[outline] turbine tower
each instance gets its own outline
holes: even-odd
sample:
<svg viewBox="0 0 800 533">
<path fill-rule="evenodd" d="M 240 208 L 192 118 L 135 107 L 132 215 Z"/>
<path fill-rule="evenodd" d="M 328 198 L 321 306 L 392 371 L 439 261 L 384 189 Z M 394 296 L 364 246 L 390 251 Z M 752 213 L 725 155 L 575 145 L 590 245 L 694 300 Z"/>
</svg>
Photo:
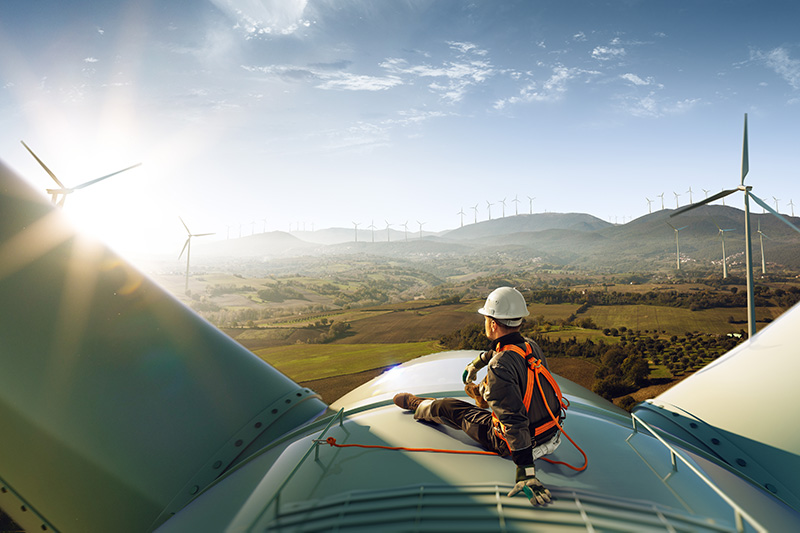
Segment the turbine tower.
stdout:
<svg viewBox="0 0 800 533">
<path fill-rule="evenodd" d="M 57 184 L 59 188 L 51 189 L 46 189 L 47 193 L 51 195 L 51 202 L 63 208 L 67 195 L 75 191 L 106 179 L 115 175 L 137 167 L 141 165 L 141 162 L 126 168 L 101 177 L 83 183 L 74 187 L 66 187 L 55 175 L 28 146 L 24 141 L 20 141 L 27 150 Z"/>
<path fill-rule="evenodd" d="M 390 227 L 393 225 L 389 223 L 389 222 L 385 220 L 386 224 L 387 242 L 390 242 Z"/>
<path fill-rule="evenodd" d="M 422 229 L 423 225 L 427 222 L 423 222 L 417 221 L 419 225 L 419 238 L 422 239 Z"/>
<path fill-rule="evenodd" d="M 494 205 L 487 200 L 486 203 L 487 203 L 488 215 L 488 219 L 491 220 L 491 206 Z"/>
<path fill-rule="evenodd" d="M 512 201 L 515 205 L 515 216 L 519 214 L 518 211 L 518 205 L 520 201 L 517 196 L 516 194 L 514 198 Z"/>
<path fill-rule="evenodd" d="M 355 236 L 355 242 L 358 242 L 358 227 L 360 224 L 361 223 L 352 222 L 353 226 L 354 224 Z"/>
<path fill-rule="evenodd" d="M 478 209 L 478 204 L 474 204 L 476 205 L 471 208 L 474 210 L 474 223 L 477 223 Z"/>
<path fill-rule="evenodd" d="M 700 202 L 686 206 L 669 215 L 672 217 L 694 208 L 717 200 L 739 191 L 744 192 L 745 229 L 745 251 L 747 282 L 748 319 L 748 336 L 752 338 L 756 331 L 755 312 L 753 290 L 752 245 L 750 225 L 750 209 L 749 204 L 751 199 L 764 209 L 771 212 L 775 216 L 794 230 L 800 233 L 800 229 L 770 207 L 762 200 L 752 193 L 752 185 L 745 186 L 744 182 L 749 169 L 747 122 L 747 113 L 744 117 L 744 125 L 741 172 L 740 184 L 735 188 L 722 191 Z"/>
<path fill-rule="evenodd" d="M 463 227 L 464 223 L 463 223 L 465 212 L 464 214 L 463 207 L 462 207 L 458 213 L 456 213 L 456 214 L 460 215 L 460 227 Z"/>
<path fill-rule="evenodd" d="M 763 238 L 766 237 L 770 239 L 766 234 L 761 231 L 760 226 L 760 218 L 758 221 L 758 228 L 757 232 L 759 235 L 761 253 L 762 263 L 762 274 L 766 274 L 765 263 L 765 259 L 763 242 Z"/>
<path fill-rule="evenodd" d="M 772 196 L 772 197 L 775 202 L 775 211 L 778 212 L 779 212 L 779 208 L 778 205 L 779 199 L 774 196 Z"/>
<path fill-rule="evenodd" d="M 646 197 L 646 199 L 648 206 L 648 211 L 651 215 L 652 211 L 651 206 L 652 202 L 653 201 Z"/>
<path fill-rule="evenodd" d="M 692 190 L 690 186 L 687 191 L 689 195 L 689 202 L 690 204 L 693 203 L 692 194 Z"/>
<path fill-rule="evenodd" d="M 503 198 L 500 202 L 502 205 L 502 218 L 505 218 L 506 199 L 507 198 Z"/>
<path fill-rule="evenodd" d="M 791 209 L 791 216 L 794 217 L 794 205 L 791 199 L 790 200 L 788 203 Z"/>
<path fill-rule="evenodd" d="M 676 266 L 677 270 L 680 270 L 680 260 L 679 239 L 679 232 L 688 226 L 679 227 L 681 228 L 676 228 L 671 224 L 667 222 L 668 225 L 675 231 L 676 243 Z"/>
<path fill-rule="evenodd" d="M 408 239 L 408 220 L 401 225 L 404 227 L 404 236 L 406 242 Z"/>
<path fill-rule="evenodd" d="M 676 204 L 676 209 L 679 208 L 679 198 L 680 194 L 673 192 L 674 196 L 675 196 Z"/>
<path fill-rule="evenodd" d="M 735 231 L 732 229 L 722 229 L 716 222 L 712 220 L 719 231 L 718 235 L 720 236 L 722 244 L 722 253 L 723 275 L 723 279 L 727 278 L 727 271 L 726 258 L 725 243 L 724 234 L 728 231 Z"/>
<path fill-rule="evenodd" d="M 374 235 L 375 229 L 374 220 L 372 220 L 370 226 L 369 224 L 368 228 L 371 229 L 371 240 L 373 244 L 374 242 Z"/>
<path fill-rule="evenodd" d="M 537 198 L 528 196 L 529 202 L 529 214 L 532 214 L 532 202 Z"/>
<path fill-rule="evenodd" d="M 188 293 L 189 272 L 190 268 L 190 263 L 191 241 L 192 237 L 199 237 L 211 235 L 215 233 L 192 234 L 185 222 L 179 217 L 180 220 L 187 232 L 187 238 L 178 259 L 180 260 L 182 256 L 184 251 L 186 251 L 187 259 L 187 263 L 185 281 L 185 293 Z"/>
</svg>

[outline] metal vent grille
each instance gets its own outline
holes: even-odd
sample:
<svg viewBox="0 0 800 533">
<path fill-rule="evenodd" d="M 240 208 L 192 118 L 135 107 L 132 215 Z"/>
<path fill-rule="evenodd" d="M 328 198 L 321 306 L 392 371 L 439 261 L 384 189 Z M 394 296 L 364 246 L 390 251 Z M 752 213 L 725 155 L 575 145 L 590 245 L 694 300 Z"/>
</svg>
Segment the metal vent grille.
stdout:
<svg viewBox="0 0 800 533">
<path fill-rule="evenodd" d="M 732 532 L 737 530 L 733 524 L 716 522 L 679 511 L 630 500 L 625 500 L 574 491 L 552 491 L 555 500 L 546 507 L 532 508 L 525 497 L 507 498 L 508 486 L 425 486 L 386 491 L 346 493 L 322 500 L 282 505 L 277 516 L 267 524 L 266 531 L 286 533 L 343 531 L 350 532 L 402 531 L 407 532 L 535 532 L 539 531 L 642 532 L 653 531 L 690 532 Z"/>
</svg>

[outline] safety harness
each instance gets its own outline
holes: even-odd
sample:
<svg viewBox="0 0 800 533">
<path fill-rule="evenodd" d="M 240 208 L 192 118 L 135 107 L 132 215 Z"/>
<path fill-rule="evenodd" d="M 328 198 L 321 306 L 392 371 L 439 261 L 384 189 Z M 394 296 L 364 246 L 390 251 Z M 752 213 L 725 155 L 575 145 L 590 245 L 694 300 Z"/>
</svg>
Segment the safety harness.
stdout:
<svg viewBox="0 0 800 533">
<path fill-rule="evenodd" d="M 535 389 L 538 388 L 540 393 L 539 401 L 540 405 L 534 408 L 538 415 L 535 419 L 545 421 L 531 428 L 534 438 L 544 434 L 556 427 L 561 428 L 560 422 L 565 418 L 568 405 L 568 401 L 564 399 L 559 387 L 549 371 L 543 365 L 540 359 L 534 356 L 531 345 L 525 341 L 525 350 L 513 343 L 499 348 L 496 352 L 511 351 L 516 353 L 526 361 L 528 372 L 527 384 L 523 400 L 526 413 L 530 412 Z M 492 411 L 493 430 L 496 436 L 506 442 L 506 427 Z M 542 386 L 542 377 L 549 386 L 546 391 Z M 560 413 L 558 417 L 553 413 L 554 409 Z"/>
</svg>

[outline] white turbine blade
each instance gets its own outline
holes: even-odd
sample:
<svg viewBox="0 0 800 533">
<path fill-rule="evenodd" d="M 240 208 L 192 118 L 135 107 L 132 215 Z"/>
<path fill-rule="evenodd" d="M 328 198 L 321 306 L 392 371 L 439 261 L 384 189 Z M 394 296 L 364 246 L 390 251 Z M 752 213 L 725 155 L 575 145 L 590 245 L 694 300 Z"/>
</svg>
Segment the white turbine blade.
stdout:
<svg viewBox="0 0 800 533">
<path fill-rule="evenodd" d="M 779 219 L 800 234 L 800 229 L 789 221 L 776 211 L 770 207 L 762 200 L 749 191 L 746 193 L 759 205 L 763 208 L 771 213 Z"/>
<path fill-rule="evenodd" d="M 188 227 L 179 215 L 179 219 L 185 228 L 187 232 L 188 235 L 191 236 L 191 232 Z"/>
<path fill-rule="evenodd" d="M 80 189 L 106 179 L 115 175 L 137 167 L 141 165 L 141 162 L 131 166 L 104 176 L 81 184 L 72 189 Z"/>
<path fill-rule="evenodd" d="M 178 259 L 180 260 L 190 241 L 191 237 L 191 236 L 187 238 Z"/>
<path fill-rule="evenodd" d="M 745 112 L 744 119 L 744 125 L 743 144 L 742 159 L 741 180 L 741 184 L 744 184 L 745 177 L 749 170 L 748 144 L 747 125 L 747 115 Z"/>
<path fill-rule="evenodd" d="M 714 195 L 699 202 L 694 203 L 679 209 L 674 212 L 670 214 L 670 218 L 690 210 L 712 202 L 738 191 L 740 189 L 735 189 L 724 190 Z"/>
<path fill-rule="evenodd" d="M 39 158 L 27 145 L 24 141 L 20 141 L 23 145 L 48 174 L 61 188 L 66 188 L 58 179 L 54 174 Z"/>
<path fill-rule="evenodd" d="M 202 234 L 194 234 L 190 236 L 197 237 L 199 237 L 213 235 L 216 233 L 204 233 Z"/>
</svg>

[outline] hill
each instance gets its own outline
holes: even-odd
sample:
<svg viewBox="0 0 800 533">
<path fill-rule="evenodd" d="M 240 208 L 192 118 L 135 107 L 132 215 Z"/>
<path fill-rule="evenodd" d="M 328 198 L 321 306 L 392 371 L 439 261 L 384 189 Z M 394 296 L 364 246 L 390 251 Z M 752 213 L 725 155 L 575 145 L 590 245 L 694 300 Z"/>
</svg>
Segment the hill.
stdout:
<svg viewBox="0 0 800 533">
<path fill-rule="evenodd" d="M 196 242 L 193 251 L 193 264 L 245 261 L 261 261 L 302 257 L 339 256 L 343 257 L 364 255 L 433 265 L 448 272 L 461 269 L 467 264 L 482 271 L 507 263 L 533 260 L 538 263 L 585 270 L 614 272 L 657 271 L 669 272 L 676 270 L 679 245 L 681 269 L 721 270 L 722 244 L 720 229 L 724 229 L 725 253 L 729 269 L 742 269 L 744 260 L 744 212 L 731 206 L 707 205 L 671 218 L 675 210 L 665 209 L 640 217 L 624 224 L 611 224 L 590 215 L 575 213 L 551 213 L 516 215 L 480 222 L 437 234 L 399 231 L 392 229 L 358 230 L 358 242 L 354 229 L 334 228 L 309 232 L 272 232 L 212 243 Z M 763 247 L 766 267 L 800 270 L 800 235 L 770 214 L 751 214 L 754 263 L 760 267 Z M 800 217 L 785 217 L 799 226 Z"/>
</svg>

